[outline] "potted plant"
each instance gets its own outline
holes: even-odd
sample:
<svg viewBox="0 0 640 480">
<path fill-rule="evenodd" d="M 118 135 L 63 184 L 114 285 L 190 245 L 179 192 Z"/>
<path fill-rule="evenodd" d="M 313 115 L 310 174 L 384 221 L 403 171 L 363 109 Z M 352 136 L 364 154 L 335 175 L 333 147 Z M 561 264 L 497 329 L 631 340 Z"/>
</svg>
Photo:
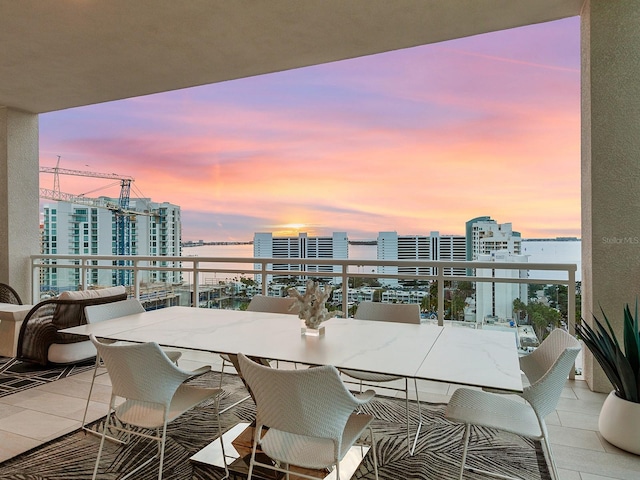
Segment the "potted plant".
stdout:
<svg viewBox="0 0 640 480">
<path fill-rule="evenodd" d="M 594 315 L 594 327 L 583 321 L 576 325 L 576 331 L 601 367 L 614 388 L 603 404 L 599 419 L 599 430 L 603 437 L 612 444 L 624 450 L 640 455 L 640 395 L 640 342 L 638 312 L 638 306 L 636 301 L 635 315 L 632 314 L 628 304 L 624 307 L 623 334 L 623 346 L 619 342 L 603 309 L 601 309 L 606 328 Z"/>
</svg>

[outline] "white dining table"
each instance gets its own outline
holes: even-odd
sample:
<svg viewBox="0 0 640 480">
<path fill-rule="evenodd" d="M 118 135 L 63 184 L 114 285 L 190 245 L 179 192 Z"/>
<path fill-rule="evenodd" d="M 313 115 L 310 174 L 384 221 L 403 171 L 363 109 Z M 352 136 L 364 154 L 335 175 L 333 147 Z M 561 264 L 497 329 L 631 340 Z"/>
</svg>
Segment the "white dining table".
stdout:
<svg viewBox="0 0 640 480">
<path fill-rule="evenodd" d="M 160 309 L 66 329 L 60 332 L 87 335 L 92 333 L 99 338 L 135 342 L 155 341 L 162 346 L 229 354 L 243 353 L 251 356 L 312 365 L 330 364 L 340 368 L 395 375 L 403 377 L 496 389 L 522 393 L 522 384 L 514 333 L 425 324 L 421 325 L 337 318 L 324 322 L 326 335 L 317 337 L 301 335 L 301 321 L 294 315 L 271 313 L 184 307 L 178 307 Z"/>
<path fill-rule="evenodd" d="M 99 338 L 132 342 L 155 341 L 162 346 L 235 355 L 241 352 L 250 356 L 311 365 L 329 364 L 341 368 L 388 374 L 403 377 L 491 388 L 513 392 L 522 392 L 522 384 L 514 333 L 430 325 L 334 318 L 324 322 L 325 332 L 324 336 L 306 336 L 301 334 L 302 321 L 295 315 L 271 313 L 183 307 L 169 307 L 62 330 L 61 332 L 85 335 L 93 334 Z M 246 474 L 247 466 L 246 452 L 234 443 L 246 434 L 251 424 L 242 421 L 221 436 L 225 446 L 224 455 L 218 441 L 213 441 L 189 458 L 194 462 L 223 469 L 226 459 L 230 470 Z M 352 447 L 341 463 L 341 470 L 349 479 L 368 451 L 366 447 Z M 324 480 L 335 479 L 334 470 Z"/>
</svg>

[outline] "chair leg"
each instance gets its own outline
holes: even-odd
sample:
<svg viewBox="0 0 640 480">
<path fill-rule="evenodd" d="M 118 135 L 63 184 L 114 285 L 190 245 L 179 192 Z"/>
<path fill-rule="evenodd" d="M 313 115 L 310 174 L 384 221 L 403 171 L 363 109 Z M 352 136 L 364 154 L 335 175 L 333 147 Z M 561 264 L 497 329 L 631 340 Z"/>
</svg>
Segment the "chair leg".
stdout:
<svg viewBox="0 0 640 480">
<path fill-rule="evenodd" d="M 81 429 L 90 434 L 100 436 L 101 434 L 100 432 L 91 429 L 86 426 L 88 410 L 91 398 L 92 392 L 95 382 L 95 380 L 98 375 L 98 369 L 102 363 L 100 357 L 96 355 L 96 362 L 94 368 L 92 379 L 82 420 L 81 425 Z M 117 443 L 124 444 L 128 443 L 129 439 L 128 433 L 126 440 L 123 440 L 110 435 L 106 435 L 106 439 Z M 105 422 L 105 427 L 106 429 L 109 423 Z"/>
<path fill-rule="evenodd" d="M 218 437 L 220 441 L 222 453 L 223 462 L 224 462 L 225 475 L 222 480 L 230 478 L 230 476 L 226 459 L 226 455 L 225 451 L 221 425 L 219 413 L 219 404 L 220 394 L 216 398 L 216 406 L 215 404 L 216 412 L 216 417 L 218 424 Z"/>
<path fill-rule="evenodd" d="M 405 404 L 407 420 L 407 443 L 409 455 L 413 457 L 422 425 L 422 420 L 421 409 L 417 384 L 417 381 L 414 377 L 414 386 L 416 394 L 416 399 L 418 406 L 418 410 L 419 419 L 416 433 L 413 439 L 413 443 L 411 442 L 410 425 L 409 401 L 408 382 L 408 378 L 405 377 Z"/>
<path fill-rule="evenodd" d="M 160 454 L 159 467 L 158 480 L 162 480 L 163 470 L 164 456 L 166 439 L 167 423 L 166 416 L 165 421 L 163 427 L 162 436 L 160 442 Z"/>
<path fill-rule="evenodd" d="M 414 439 L 412 447 L 410 449 L 410 455 L 413 456 L 417 445 L 417 441 L 420 433 L 423 422 L 422 419 L 421 406 L 419 398 L 419 393 L 417 383 L 417 379 L 414 378 L 414 386 L 416 395 L 416 399 L 418 410 L 418 421 L 417 430 Z"/>
<path fill-rule="evenodd" d="M 459 480 L 463 480 L 464 470 L 466 462 L 466 458 L 468 449 L 470 435 L 471 429 L 471 425 L 467 423 L 465 426 L 465 431 L 463 441 L 463 451 L 460 470 Z"/>
<path fill-rule="evenodd" d="M 405 377 L 405 400 L 406 418 L 407 440 L 407 444 L 408 450 L 410 457 L 412 454 L 411 442 L 410 435 L 410 425 L 409 402 L 408 383 L 408 379 L 409 378 Z"/>
<path fill-rule="evenodd" d="M 378 473 L 378 467 L 377 458 L 376 445 L 373 430 L 371 426 L 370 425 L 369 429 L 371 440 L 371 447 L 373 458 L 374 466 L 375 480 L 379 480 Z"/>
<path fill-rule="evenodd" d="M 256 427 L 254 429 L 254 434 L 252 450 L 250 460 L 249 470 L 247 476 L 247 480 L 251 480 L 252 478 L 252 474 L 255 462 L 255 457 L 258 441 L 260 434 L 259 430 L 261 430 Z"/>
<path fill-rule="evenodd" d="M 92 480 L 96 480 L 100 461 L 105 441 L 108 422 L 110 421 L 112 410 L 115 406 L 115 396 L 112 395 L 111 402 L 110 400 L 109 410 L 105 420 L 105 424 L 104 426 L 97 457 L 92 477 Z"/>
<path fill-rule="evenodd" d="M 90 402 L 92 391 L 99 366 L 100 362 L 100 358 L 99 355 L 96 355 L 96 360 L 95 364 L 92 378 L 85 408 L 81 425 L 83 429 L 86 429 L 85 424 L 86 426 L 86 419 Z"/>
<path fill-rule="evenodd" d="M 219 389 L 222 389 L 222 382 L 225 366 L 227 362 L 223 357 L 222 362 L 222 364 L 220 374 Z"/>
<path fill-rule="evenodd" d="M 558 473 L 557 468 L 552 452 L 550 443 L 547 436 L 545 431 L 545 435 L 543 437 L 543 442 L 545 447 L 547 458 L 548 464 L 550 465 L 552 473 L 552 480 L 561 480 Z"/>
</svg>

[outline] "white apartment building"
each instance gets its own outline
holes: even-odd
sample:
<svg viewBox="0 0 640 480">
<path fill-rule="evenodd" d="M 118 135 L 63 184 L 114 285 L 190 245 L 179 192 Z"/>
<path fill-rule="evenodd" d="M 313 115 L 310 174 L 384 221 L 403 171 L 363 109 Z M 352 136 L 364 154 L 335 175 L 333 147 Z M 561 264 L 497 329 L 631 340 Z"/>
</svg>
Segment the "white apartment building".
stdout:
<svg viewBox="0 0 640 480">
<path fill-rule="evenodd" d="M 521 234 L 512 230 L 512 223 L 499 224 L 494 220 L 487 216 L 482 217 L 477 217 L 466 222 L 466 260 L 477 260 L 480 255 L 486 255 L 496 251 L 506 251 L 514 255 L 519 255 L 523 252 L 521 245 L 522 241 Z"/>
<path fill-rule="evenodd" d="M 129 210 L 141 213 L 127 215 L 126 221 L 129 225 L 125 232 L 118 239 L 116 213 L 112 210 L 101 207 L 82 205 L 59 201 L 44 205 L 42 235 L 42 252 L 46 254 L 116 255 L 120 246 L 125 245 L 125 252 L 132 255 L 145 256 L 181 256 L 181 230 L 180 207 L 166 202 L 162 203 L 151 202 L 150 199 L 130 199 Z M 77 268 L 63 268 L 61 264 L 57 264 L 61 266 L 45 269 L 41 277 L 43 289 L 57 291 L 69 289 L 75 290 L 80 285 L 105 287 L 119 285 L 130 285 L 133 280 L 133 275 L 129 270 L 101 269 L 89 269 L 85 278 L 81 278 L 81 271 Z M 144 271 L 139 273 L 141 283 L 154 283 L 173 284 L 182 282 L 181 272 L 155 271 Z M 160 260 L 148 263 L 152 266 L 160 266 L 179 267 L 181 262 L 170 262 Z M 119 262 L 96 261 L 91 261 L 92 265 L 115 265 Z M 101 204 L 117 204 L 118 200 L 101 197 Z"/>
<path fill-rule="evenodd" d="M 475 307 L 476 315 L 475 321 L 481 323 L 488 319 L 495 319 L 499 321 L 505 321 L 513 319 L 513 300 L 518 299 L 527 304 L 527 283 L 513 283 L 476 281 L 476 289 Z M 523 279 L 528 278 L 527 270 L 476 268 L 476 276 L 482 277 L 519 278 Z M 487 254 L 480 254 L 476 260 L 486 262 L 505 262 L 515 263 L 528 261 L 526 255 L 515 255 L 506 251 L 500 251 Z"/>
<path fill-rule="evenodd" d="M 254 257 L 258 258 L 319 259 L 348 259 L 348 238 L 346 232 L 333 232 L 332 236 L 323 236 L 311 237 L 306 233 L 300 233 L 296 236 L 290 236 L 274 237 L 272 233 L 254 233 Z M 334 273 L 341 273 L 341 266 L 316 264 L 297 264 L 292 262 L 275 263 L 269 267 L 273 270 L 286 272 L 291 270 L 307 272 L 308 275 L 298 276 L 299 278 L 316 277 L 325 278 L 335 283 L 339 283 L 343 280 L 338 276 L 330 275 Z M 274 278 L 291 276 L 283 273 L 283 276 L 267 274 L 267 282 L 271 283 Z M 254 277 L 257 283 L 262 283 L 262 275 L 258 274 Z M 260 268 L 260 265 L 256 264 L 256 268 Z"/>
<path fill-rule="evenodd" d="M 364 301 L 374 301 L 375 288 L 367 287 L 361 287 L 357 288 L 350 288 L 348 291 L 348 300 L 349 305 L 357 304 Z M 332 291 L 332 302 L 341 304 L 343 300 L 343 288 L 338 288 Z"/>
<path fill-rule="evenodd" d="M 395 231 L 379 232 L 377 240 L 377 260 L 433 260 L 466 261 L 466 245 L 464 236 L 454 235 L 441 235 L 436 231 L 432 231 L 429 236 L 413 235 L 399 235 Z M 404 274 L 411 275 L 433 275 L 437 273 L 433 267 L 426 267 L 379 266 L 378 273 L 383 274 L 400 275 Z M 464 275 L 466 270 L 462 269 L 445 268 L 444 275 Z M 380 283 L 387 285 L 399 285 L 399 279 L 379 278 Z"/>
<path fill-rule="evenodd" d="M 405 303 L 410 304 L 414 303 L 421 304 L 422 300 L 429 295 L 429 292 L 424 290 L 412 290 L 408 291 L 404 290 L 398 290 L 390 289 L 382 292 L 381 299 L 382 303 Z"/>
</svg>

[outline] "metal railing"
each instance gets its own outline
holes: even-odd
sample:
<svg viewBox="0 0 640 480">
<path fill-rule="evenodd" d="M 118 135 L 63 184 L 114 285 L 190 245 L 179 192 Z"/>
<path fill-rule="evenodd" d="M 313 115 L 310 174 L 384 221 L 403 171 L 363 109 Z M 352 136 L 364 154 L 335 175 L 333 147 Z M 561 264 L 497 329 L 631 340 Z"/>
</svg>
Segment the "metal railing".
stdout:
<svg viewBox="0 0 640 480">
<path fill-rule="evenodd" d="M 435 281 L 437 285 L 437 320 L 439 325 L 445 324 L 445 282 L 476 282 L 557 285 L 567 285 L 567 318 L 568 330 L 574 334 L 576 286 L 576 264 L 566 264 L 493 262 L 481 262 L 402 260 L 324 259 L 228 257 L 204 257 L 182 256 L 173 257 L 141 256 L 63 255 L 43 254 L 31 256 L 33 301 L 39 301 L 42 291 L 40 279 L 44 269 L 76 269 L 80 280 L 76 288 L 81 290 L 89 288 L 90 273 L 102 270 L 120 271 L 125 270 L 132 273 L 133 280 L 131 295 L 139 299 L 143 294 L 142 279 L 148 277 L 150 272 L 178 272 L 189 277 L 188 287 L 192 289 L 193 306 L 199 306 L 200 290 L 205 287 L 207 274 L 240 275 L 266 279 L 270 276 L 278 277 L 327 278 L 340 280 L 342 287 L 342 311 L 344 316 L 348 315 L 349 280 L 355 278 L 383 280 L 388 279 L 423 282 Z M 534 278 L 513 273 L 522 271 L 551 272 L 563 272 L 562 279 L 544 277 Z M 431 271 L 431 274 L 405 273 L 388 273 L 389 268 L 401 270 L 413 269 L 417 272 Z M 301 270 L 280 270 L 273 267 L 290 264 L 301 267 Z M 267 281 L 260 281 L 261 292 L 267 295 L 269 286 Z M 448 275 L 452 269 L 473 273 L 470 275 Z M 359 272 L 358 268 L 373 267 L 379 269 L 370 273 Z M 308 266 L 319 270 L 318 265 L 325 269 L 330 267 L 334 271 L 309 271 Z M 483 275 L 476 274 L 479 269 L 483 271 Z"/>
</svg>

